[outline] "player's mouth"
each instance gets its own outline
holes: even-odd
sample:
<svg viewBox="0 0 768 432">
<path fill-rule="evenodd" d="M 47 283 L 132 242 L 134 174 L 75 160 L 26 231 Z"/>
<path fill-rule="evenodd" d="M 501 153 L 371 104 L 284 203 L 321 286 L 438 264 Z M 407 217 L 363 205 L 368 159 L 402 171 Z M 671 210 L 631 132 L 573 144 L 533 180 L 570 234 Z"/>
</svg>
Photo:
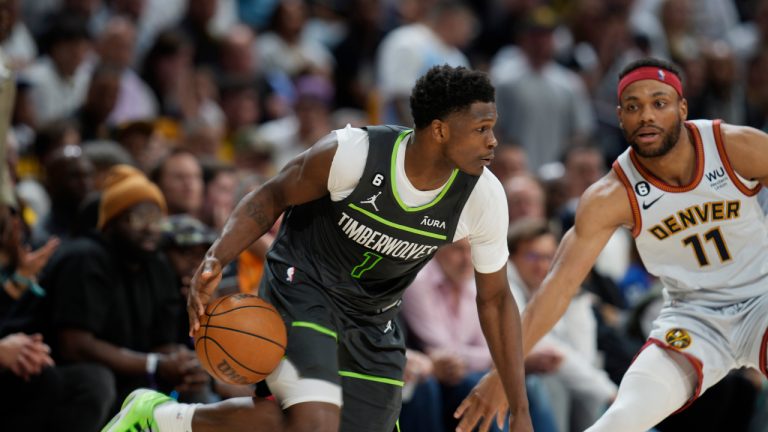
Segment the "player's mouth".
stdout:
<svg viewBox="0 0 768 432">
<path fill-rule="evenodd" d="M 490 154 L 482 158 L 481 159 L 486 166 L 490 165 L 495 156 L 494 153 L 490 153 Z"/>
<path fill-rule="evenodd" d="M 634 141 L 640 144 L 645 144 L 652 143 L 658 140 L 661 136 L 663 131 L 661 129 L 654 127 L 643 127 L 634 133 Z"/>
</svg>

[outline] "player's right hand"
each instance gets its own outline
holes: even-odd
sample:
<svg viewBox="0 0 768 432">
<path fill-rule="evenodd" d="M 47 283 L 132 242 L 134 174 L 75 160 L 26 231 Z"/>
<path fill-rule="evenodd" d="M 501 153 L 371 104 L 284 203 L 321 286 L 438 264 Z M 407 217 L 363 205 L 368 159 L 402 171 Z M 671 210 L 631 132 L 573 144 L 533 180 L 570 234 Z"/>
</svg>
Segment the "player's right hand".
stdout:
<svg viewBox="0 0 768 432">
<path fill-rule="evenodd" d="M 222 266 L 218 259 L 211 257 L 206 257 L 196 271 L 192 279 L 187 299 L 187 310 L 189 318 L 190 330 L 190 336 L 193 336 L 195 332 L 199 329 L 199 317 L 203 315 L 205 309 L 222 278 Z"/>
<path fill-rule="evenodd" d="M 509 407 L 502 383 L 495 368 L 490 371 L 486 373 L 460 405 L 454 413 L 454 418 L 461 419 L 455 432 L 465 432 L 474 430 L 477 426 L 481 432 L 489 431 L 494 419 L 501 430 L 508 415 Z"/>
</svg>

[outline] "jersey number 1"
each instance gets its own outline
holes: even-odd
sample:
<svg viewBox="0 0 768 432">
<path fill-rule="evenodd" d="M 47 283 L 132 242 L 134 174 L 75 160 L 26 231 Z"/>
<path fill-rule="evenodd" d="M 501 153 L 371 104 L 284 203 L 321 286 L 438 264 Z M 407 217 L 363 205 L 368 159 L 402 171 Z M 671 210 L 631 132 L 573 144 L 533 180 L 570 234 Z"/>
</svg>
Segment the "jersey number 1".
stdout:
<svg viewBox="0 0 768 432">
<path fill-rule="evenodd" d="M 717 251 L 722 263 L 730 260 L 731 256 L 726 245 L 719 227 L 710 230 L 703 234 L 704 241 L 710 241 L 714 242 Z M 683 239 L 682 243 L 687 246 L 691 246 L 693 249 L 700 266 L 706 266 L 710 264 L 709 260 L 704 250 L 703 243 L 698 235 L 693 235 Z"/>
<path fill-rule="evenodd" d="M 351 272 L 351 277 L 358 279 L 362 276 L 363 273 L 369 270 L 375 266 L 383 257 L 371 252 L 364 252 L 364 258 L 363 262 L 353 268 Z"/>
</svg>

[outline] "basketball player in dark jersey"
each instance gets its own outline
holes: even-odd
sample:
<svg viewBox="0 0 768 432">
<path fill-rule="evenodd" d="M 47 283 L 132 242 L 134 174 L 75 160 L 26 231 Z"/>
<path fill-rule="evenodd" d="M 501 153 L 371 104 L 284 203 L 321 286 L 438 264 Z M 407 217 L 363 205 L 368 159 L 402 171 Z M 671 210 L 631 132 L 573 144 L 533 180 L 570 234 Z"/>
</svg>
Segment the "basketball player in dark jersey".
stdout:
<svg viewBox="0 0 768 432">
<path fill-rule="evenodd" d="M 505 242 L 508 218 L 503 188 L 486 167 L 491 162 L 497 142 L 492 130 L 497 118 L 492 85 L 484 74 L 459 67 L 434 66 L 416 84 L 410 97 L 415 129 L 387 126 L 337 129 L 293 160 L 275 177 L 242 200 L 196 272 L 187 304 L 193 332 L 221 277 L 221 269 L 284 215 L 280 231 L 268 255 L 260 293 L 281 312 L 289 332 L 286 356 L 266 382 L 279 403 L 244 397 L 204 406 L 178 404 L 163 395 L 147 390 L 138 390 L 125 401 L 123 411 L 103 430 L 120 431 L 149 428 L 163 432 L 228 430 L 389 432 L 397 430 L 405 360 L 403 334 L 394 322 L 404 290 L 440 246 L 466 237 L 470 241 L 478 291 L 477 300 L 481 323 L 512 410 L 512 431 L 532 430 L 525 394 L 518 311 L 511 296 L 504 266 L 508 255 Z"/>
</svg>

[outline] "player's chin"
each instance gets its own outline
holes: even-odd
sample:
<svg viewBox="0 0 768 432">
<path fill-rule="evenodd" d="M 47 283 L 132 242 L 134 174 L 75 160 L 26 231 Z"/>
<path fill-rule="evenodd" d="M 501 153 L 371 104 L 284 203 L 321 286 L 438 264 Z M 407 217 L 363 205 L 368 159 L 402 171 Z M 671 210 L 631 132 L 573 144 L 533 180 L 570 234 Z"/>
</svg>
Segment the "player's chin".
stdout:
<svg viewBox="0 0 768 432">
<path fill-rule="evenodd" d="M 466 173 L 471 175 L 478 176 L 482 174 L 486 166 L 490 165 L 490 161 L 486 159 L 481 159 L 471 164 L 467 164 L 460 168 L 460 170 Z"/>
</svg>

